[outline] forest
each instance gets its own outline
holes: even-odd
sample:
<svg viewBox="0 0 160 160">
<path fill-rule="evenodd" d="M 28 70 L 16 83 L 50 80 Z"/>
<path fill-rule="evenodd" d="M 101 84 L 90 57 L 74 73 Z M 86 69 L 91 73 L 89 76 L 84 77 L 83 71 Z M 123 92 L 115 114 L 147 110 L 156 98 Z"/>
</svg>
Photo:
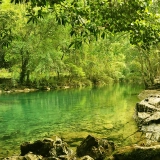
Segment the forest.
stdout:
<svg viewBox="0 0 160 160">
<path fill-rule="evenodd" d="M 66 87 L 102 86 L 113 83 L 121 82 L 142 83 L 147 87 L 155 84 L 155 79 L 159 79 L 160 75 L 160 2 L 157 0 L 40 0 L 1 0 L 0 3 L 0 88 L 5 89 L 12 87 L 26 86 L 38 88 L 47 87 L 53 88 Z"/>
</svg>

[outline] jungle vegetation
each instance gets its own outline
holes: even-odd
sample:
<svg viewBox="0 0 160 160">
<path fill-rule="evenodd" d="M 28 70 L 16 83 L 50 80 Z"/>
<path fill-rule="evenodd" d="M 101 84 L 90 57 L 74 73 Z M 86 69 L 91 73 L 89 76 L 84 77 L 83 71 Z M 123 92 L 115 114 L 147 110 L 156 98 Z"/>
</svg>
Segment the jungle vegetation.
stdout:
<svg viewBox="0 0 160 160">
<path fill-rule="evenodd" d="M 112 83 L 119 82 L 126 82 L 143 83 L 147 87 L 154 83 L 154 79 L 160 76 L 160 2 L 157 0 L 40 0 L 0 0 L 0 78 L 7 80 L 5 86 L 1 84 L 1 87 L 15 87 L 20 86 L 40 87 L 47 86 L 51 88 L 64 87 L 64 86 L 75 87 L 91 86 L 96 85 L 101 86 Z"/>
</svg>

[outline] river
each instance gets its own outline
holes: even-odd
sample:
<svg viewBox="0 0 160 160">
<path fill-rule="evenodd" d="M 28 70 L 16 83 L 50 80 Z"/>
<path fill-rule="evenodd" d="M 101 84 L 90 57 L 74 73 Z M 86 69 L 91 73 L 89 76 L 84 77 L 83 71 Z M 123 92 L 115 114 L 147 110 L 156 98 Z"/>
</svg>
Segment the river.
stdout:
<svg viewBox="0 0 160 160">
<path fill-rule="evenodd" d="M 133 118 L 135 104 L 140 101 L 137 96 L 143 89 L 143 86 L 135 85 L 117 84 L 99 88 L 74 89 L 51 91 L 42 92 L 42 91 L 27 93 L 1 94 L 0 97 L 0 157 L 3 157 L 20 154 L 20 144 L 27 141 L 33 141 L 56 135 L 63 139 L 74 149 L 81 141 L 85 137 L 90 134 L 99 138 L 106 138 L 122 145 L 131 144 L 136 142 L 137 138 L 133 133 L 138 129 Z"/>
</svg>

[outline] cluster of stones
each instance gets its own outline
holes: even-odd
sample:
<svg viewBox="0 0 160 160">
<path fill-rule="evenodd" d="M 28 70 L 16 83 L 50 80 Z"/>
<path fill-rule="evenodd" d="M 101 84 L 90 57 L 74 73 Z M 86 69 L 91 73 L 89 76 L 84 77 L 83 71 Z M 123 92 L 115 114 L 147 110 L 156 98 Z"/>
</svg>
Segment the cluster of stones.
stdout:
<svg viewBox="0 0 160 160">
<path fill-rule="evenodd" d="M 160 159 L 160 145 L 148 147 L 133 145 L 135 146 L 128 146 L 121 148 L 116 149 L 114 143 L 105 139 L 98 139 L 90 135 L 88 135 L 81 143 L 77 148 L 76 153 L 75 153 L 69 148 L 68 147 L 67 143 L 63 141 L 59 138 L 57 136 L 55 140 L 54 140 L 50 138 L 47 138 L 43 140 L 39 140 L 34 142 L 35 143 L 26 142 L 21 145 L 21 155 L 4 158 L 2 159 L 5 160 L 77 160 L 109 160 L 149 160 Z"/>
<path fill-rule="evenodd" d="M 68 147 L 67 143 L 63 141 L 59 138 L 57 136 L 54 140 L 50 138 L 45 138 L 44 140 L 40 140 L 36 141 L 33 143 L 27 142 L 23 143 L 20 147 L 21 151 L 21 155 L 19 156 L 14 156 L 5 158 L 2 160 L 62 160 L 60 159 L 67 160 L 80 159 L 85 160 L 83 159 L 90 160 L 96 159 L 98 160 L 105 159 L 106 156 L 110 156 L 112 152 L 113 152 L 115 148 L 114 143 L 103 139 L 98 139 L 90 135 L 88 135 L 77 148 L 76 153 L 75 153 Z"/>
</svg>

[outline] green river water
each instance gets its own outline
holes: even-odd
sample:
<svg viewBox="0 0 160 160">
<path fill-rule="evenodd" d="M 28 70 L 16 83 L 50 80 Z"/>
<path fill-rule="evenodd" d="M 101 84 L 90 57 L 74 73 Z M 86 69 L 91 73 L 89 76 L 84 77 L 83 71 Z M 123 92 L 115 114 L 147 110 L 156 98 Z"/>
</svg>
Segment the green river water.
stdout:
<svg viewBox="0 0 160 160">
<path fill-rule="evenodd" d="M 133 134 L 137 129 L 137 127 L 133 117 L 135 105 L 139 100 L 137 96 L 143 89 L 143 87 L 138 85 L 121 85 L 117 84 L 101 88 L 83 89 L 73 89 L 44 92 L 38 91 L 39 92 L 25 93 L 3 94 L 0 95 L 0 157 L 3 157 L 20 154 L 20 144 L 27 141 L 33 141 L 47 137 L 58 136 L 68 143 L 73 150 L 79 145 L 83 138 L 90 134 L 99 138 L 107 138 L 114 141 L 118 144 L 123 145 L 135 143 L 138 137 Z"/>
</svg>

